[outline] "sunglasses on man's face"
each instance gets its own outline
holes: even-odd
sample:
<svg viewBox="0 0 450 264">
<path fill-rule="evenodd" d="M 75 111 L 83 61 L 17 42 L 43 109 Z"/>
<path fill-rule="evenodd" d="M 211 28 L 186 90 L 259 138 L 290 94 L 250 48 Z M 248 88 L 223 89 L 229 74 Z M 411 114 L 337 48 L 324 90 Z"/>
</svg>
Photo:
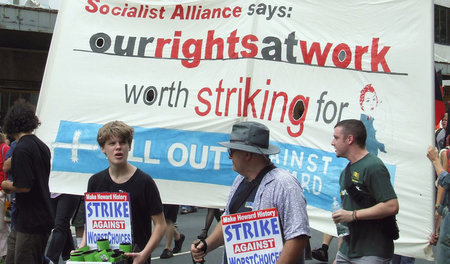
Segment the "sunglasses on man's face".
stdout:
<svg viewBox="0 0 450 264">
<path fill-rule="evenodd" d="M 233 149 L 228 149 L 228 153 L 230 158 L 234 155 L 232 154 L 237 150 Z"/>
</svg>

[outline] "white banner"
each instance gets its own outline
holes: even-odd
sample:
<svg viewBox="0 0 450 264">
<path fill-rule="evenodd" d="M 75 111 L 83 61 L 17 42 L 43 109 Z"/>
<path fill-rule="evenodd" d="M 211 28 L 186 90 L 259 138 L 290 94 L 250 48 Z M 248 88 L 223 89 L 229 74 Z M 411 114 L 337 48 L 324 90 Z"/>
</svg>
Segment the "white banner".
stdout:
<svg viewBox="0 0 450 264">
<path fill-rule="evenodd" d="M 64 1 L 59 12 L 38 105 L 38 114 L 42 122 L 38 135 L 52 148 L 51 192 L 84 193 L 89 176 L 109 166 L 96 141 L 97 130 L 108 121 L 121 120 L 134 127 L 136 131 L 129 162 L 150 174 L 157 181 L 164 203 L 187 204 L 209 207 L 224 207 L 234 175 L 226 149 L 217 142 L 227 141 L 233 124 L 243 120 L 255 120 L 270 127 L 272 143 L 280 147 L 280 154 L 271 156 L 276 166 L 287 169 L 297 176 L 304 188 L 312 227 L 328 233 L 335 233 L 329 210 L 333 197 L 338 195 L 338 176 L 347 163 L 346 159 L 337 159 L 331 144 L 334 126 L 339 120 L 351 118 L 364 120 L 368 130 L 368 149 L 383 160 L 388 168 L 400 203 L 399 222 L 401 233 L 396 245 L 396 253 L 423 257 L 432 226 L 433 204 L 433 178 L 431 166 L 425 156 L 426 147 L 433 142 L 433 7 L 432 1 L 415 0 L 277 1 L 212 0 L 208 1 L 86 0 L 82 1 Z"/>
</svg>

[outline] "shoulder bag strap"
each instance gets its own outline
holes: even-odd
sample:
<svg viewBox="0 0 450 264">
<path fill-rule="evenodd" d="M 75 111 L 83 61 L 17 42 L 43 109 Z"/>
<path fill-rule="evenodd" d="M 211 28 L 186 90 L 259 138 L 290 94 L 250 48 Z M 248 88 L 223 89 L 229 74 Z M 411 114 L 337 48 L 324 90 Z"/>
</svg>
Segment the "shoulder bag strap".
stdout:
<svg viewBox="0 0 450 264">
<path fill-rule="evenodd" d="M 351 177 L 351 166 L 350 162 L 349 162 L 345 170 L 345 188 L 347 192 L 351 199 L 353 199 L 357 204 L 363 208 L 367 208 L 372 206 L 375 204 L 375 200 L 370 194 L 370 193 L 366 191 L 364 186 L 360 185 L 356 185 L 352 182 Z"/>
<path fill-rule="evenodd" d="M 253 183 L 252 184 L 251 188 L 247 189 L 246 191 L 239 200 L 233 202 L 233 204 L 230 204 L 229 212 L 232 214 L 236 213 L 237 211 L 245 201 L 255 188 L 257 188 L 260 184 L 264 176 L 270 171 L 275 168 L 276 168 L 274 164 L 272 163 L 264 168 L 263 168 L 263 169 L 251 183 Z"/>
</svg>

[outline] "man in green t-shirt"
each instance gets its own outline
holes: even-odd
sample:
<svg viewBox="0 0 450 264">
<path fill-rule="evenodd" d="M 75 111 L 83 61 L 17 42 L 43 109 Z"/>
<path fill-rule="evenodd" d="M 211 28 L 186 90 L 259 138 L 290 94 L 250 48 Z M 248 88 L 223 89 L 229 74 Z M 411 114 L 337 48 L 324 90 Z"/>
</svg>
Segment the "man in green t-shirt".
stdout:
<svg viewBox="0 0 450 264">
<path fill-rule="evenodd" d="M 350 164 L 350 171 L 351 183 L 355 185 L 358 190 L 364 190 L 372 200 L 373 205 L 367 206 L 363 206 L 348 194 L 347 190 L 350 184 L 346 180 L 346 169 L 340 174 L 340 189 L 343 209 L 333 213 L 332 217 L 335 223 L 342 222 L 348 223 L 350 230 L 350 235 L 343 237 L 339 250 L 336 256 L 336 263 L 389 263 L 392 257 L 394 248 L 392 237 L 382 230 L 383 225 L 380 220 L 389 216 L 396 215 L 399 209 L 397 197 L 390 181 L 390 176 L 388 170 L 379 158 L 369 153 L 365 146 L 367 134 L 364 124 L 358 120 L 352 119 L 338 122 L 334 129 L 333 139 L 331 144 L 334 146 L 337 157 L 343 157 L 349 160 Z"/>
</svg>

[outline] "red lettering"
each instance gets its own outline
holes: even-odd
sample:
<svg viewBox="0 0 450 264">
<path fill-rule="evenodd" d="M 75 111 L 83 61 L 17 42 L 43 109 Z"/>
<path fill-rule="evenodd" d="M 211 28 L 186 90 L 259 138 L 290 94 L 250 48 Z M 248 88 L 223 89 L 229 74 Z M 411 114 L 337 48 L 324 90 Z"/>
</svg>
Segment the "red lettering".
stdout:
<svg viewBox="0 0 450 264">
<path fill-rule="evenodd" d="M 205 51 L 205 59 L 212 59 L 212 52 L 213 46 L 216 46 L 217 51 L 216 56 L 217 59 L 223 59 L 223 57 L 224 43 L 222 38 L 214 38 L 214 30 L 209 30 L 208 33 Z"/>
<path fill-rule="evenodd" d="M 127 12 L 127 8 L 128 4 L 125 4 L 125 7 L 123 13 L 122 11 L 122 16 L 125 16 L 125 14 L 129 17 L 136 17 L 138 11 L 136 7 L 130 7 L 128 11 Z"/>
<path fill-rule="evenodd" d="M 93 227 L 91 228 L 96 229 L 125 229 L 125 221 L 121 220 L 93 220 L 92 225 Z"/>
<path fill-rule="evenodd" d="M 363 46 L 365 47 L 360 46 L 356 46 L 355 51 L 355 69 L 358 70 L 362 70 L 362 58 L 363 54 L 367 53 L 368 51 L 368 46 Z"/>
<path fill-rule="evenodd" d="M 258 89 L 250 96 L 249 97 L 251 85 L 251 78 L 249 77 L 246 78 L 245 91 L 244 96 L 245 96 L 244 100 L 244 104 L 243 108 L 244 108 L 243 116 L 246 117 L 248 114 L 248 108 L 249 104 L 251 105 L 252 109 L 253 117 L 256 118 L 256 111 L 255 107 L 254 98 L 258 95 L 261 90 L 262 89 Z"/>
<path fill-rule="evenodd" d="M 162 6 L 159 11 L 161 11 L 158 13 L 160 13 L 159 17 L 160 19 L 164 19 L 164 14 L 165 10 L 164 6 Z"/>
<path fill-rule="evenodd" d="M 250 52 L 244 51 L 241 52 L 241 56 L 247 58 L 255 57 L 257 55 L 258 51 L 258 46 L 255 44 L 249 42 L 257 42 L 258 40 L 258 38 L 254 35 L 247 35 L 242 38 L 242 46 Z"/>
<path fill-rule="evenodd" d="M 227 42 L 229 45 L 228 50 L 228 54 L 229 58 L 238 58 L 238 53 L 235 52 L 236 47 L 235 47 L 237 42 L 238 44 L 239 40 L 239 37 L 236 37 L 237 31 L 238 30 L 234 30 L 234 31 L 229 34 L 231 35 L 227 38 Z"/>
<path fill-rule="evenodd" d="M 171 56 L 171 58 L 178 58 L 178 54 L 180 39 L 175 37 L 181 37 L 181 31 L 175 31 L 174 35 L 174 39 L 172 47 Z"/>
<path fill-rule="evenodd" d="M 198 101 L 206 106 L 206 110 L 203 112 L 201 112 L 199 107 L 197 106 L 195 107 L 195 111 L 197 115 L 201 116 L 205 116 L 209 113 L 211 109 L 211 105 L 209 101 L 208 100 L 203 98 L 202 95 L 205 91 L 209 96 L 212 96 L 212 93 L 210 88 L 207 87 L 203 87 L 199 92 L 197 96 Z"/>
<path fill-rule="evenodd" d="M 101 14 L 105 14 L 104 15 L 108 14 L 109 10 L 109 6 L 105 5 L 102 5 L 99 10 Z"/>
<path fill-rule="evenodd" d="M 301 135 L 303 131 L 304 127 L 304 121 L 305 121 L 309 103 L 309 97 L 305 97 L 301 95 L 297 95 L 291 102 L 289 109 L 289 113 L 288 114 L 291 124 L 295 126 L 300 125 L 299 130 L 300 131 L 294 132 L 292 131 L 291 127 L 287 127 L 288 134 L 293 137 L 297 137 Z M 294 117 L 294 110 L 296 105 L 298 101 L 302 101 L 304 105 L 304 110 L 302 115 L 297 121 Z"/>
<path fill-rule="evenodd" d="M 201 56 L 202 40 L 188 39 L 183 44 L 182 50 L 183 52 L 184 57 L 188 59 L 192 59 L 191 61 L 187 60 L 182 60 L 182 65 L 188 68 L 193 68 L 198 66 L 200 62 L 201 58 Z M 194 49 L 192 52 L 190 50 L 193 45 Z"/>
<path fill-rule="evenodd" d="M 153 19 L 158 17 L 158 10 L 155 8 L 151 8 L 153 9 L 150 9 L 149 15 L 148 17 Z"/>
<path fill-rule="evenodd" d="M 297 137 L 301 135 L 303 131 L 309 102 L 309 98 L 302 95 L 297 95 L 291 100 L 286 92 L 281 91 L 279 92 L 275 91 L 271 92 L 271 88 L 265 89 L 252 89 L 252 77 L 240 77 L 239 82 L 244 87 L 237 87 L 227 88 L 224 84 L 226 80 L 222 79 L 218 82 L 217 88 L 213 90 L 208 87 L 202 88 L 198 93 L 197 98 L 200 104 L 195 107 L 195 113 L 200 116 L 212 115 L 219 116 L 229 116 L 230 105 L 237 110 L 236 117 L 247 116 L 264 120 L 272 121 L 272 117 L 273 113 L 280 113 L 279 123 L 285 123 L 286 113 L 290 123 L 287 127 L 287 133 L 293 137 Z M 266 85 L 271 86 L 271 79 L 266 79 Z M 258 97 L 262 91 L 261 98 Z M 213 106 L 215 111 L 211 111 Z M 298 127 L 298 132 L 294 130 Z M 266 110 L 268 113 L 266 118 Z M 272 98 L 270 102 L 270 95 Z M 251 110 L 251 116 L 249 113 Z"/>
<path fill-rule="evenodd" d="M 239 17 L 241 15 L 241 11 L 242 11 L 241 7 L 238 6 L 234 8 L 233 11 L 233 16 L 235 17 Z"/>
<path fill-rule="evenodd" d="M 320 66 L 324 66 L 326 61 L 326 59 L 330 50 L 332 45 L 331 43 L 327 43 L 327 44 L 322 54 L 321 49 L 320 43 L 316 42 L 312 43 L 312 44 L 309 51 L 307 49 L 307 45 L 306 41 L 300 41 L 301 53 L 302 51 L 303 59 L 305 64 L 311 64 L 313 56 L 316 55 L 317 60 L 317 64 Z"/>
<path fill-rule="evenodd" d="M 157 40 L 157 44 L 155 52 L 155 57 L 162 58 L 164 46 L 171 43 L 171 39 L 167 39 L 159 38 Z"/>
<path fill-rule="evenodd" d="M 334 48 L 332 56 L 332 59 L 335 66 L 341 68 L 347 68 L 351 61 L 352 57 L 352 53 L 348 45 L 343 43 L 341 43 Z M 339 55 L 342 51 L 345 52 L 345 56 L 342 62 L 341 59 L 340 61 Z"/>
<path fill-rule="evenodd" d="M 384 72 L 391 72 L 389 68 L 385 59 L 386 54 L 389 50 L 390 48 L 389 46 L 383 47 L 383 48 L 379 53 L 378 50 L 378 46 L 379 38 L 373 38 L 372 42 L 371 55 L 371 70 L 375 72 L 379 71 L 378 70 L 378 64 L 381 64 L 382 68 L 383 68 Z"/>
<path fill-rule="evenodd" d="M 242 89 L 239 89 L 238 96 L 238 115 L 239 117 L 242 116 L 242 108 L 241 110 L 242 106 L 241 108 L 242 102 Z M 243 81 L 243 77 L 240 77 L 240 83 L 244 82 Z"/>
<path fill-rule="evenodd" d="M 216 102 L 216 107 L 215 112 L 216 116 L 220 116 L 223 114 L 219 111 L 220 101 L 221 93 L 224 92 L 224 88 L 223 90 L 222 85 L 223 80 L 220 80 L 218 88 L 216 88 L 217 97 Z"/>
<path fill-rule="evenodd" d="M 121 9 L 120 7 L 114 7 L 113 9 L 112 7 L 111 14 L 116 16 L 120 15 Z"/>
<path fill-rule="evenodd" d="M 268 120 L 271 120 L 276 101 L 278 97 L 282 96 L 284 99 L 283 105 L 280 118 L 280 122 L 283 122 L 284 120 L 284 116 L 286 111 L 286 107 L 288 99 L 288 97 L 286 93 L 284 92 L 278 92 L 274 91 L 273 93 L 272 100 L 271 108 L 269 113 Z"/>
<path fill-rule="evenodd" d="M 238 88 L 228 88 L 227 91 L 227 95 L 225 109 L 225 116 L 229 116 L 228 115 L 229 108 L 230 98 L 233 93 L 236 93 L 237 89 Z M 239 113 L 240 115 L 240 111 L 239 109 Z"/>
<path fill-rule="evenodd" d="M 184 19 L 184 11 L 182 6 L 180 5 L 176 5 L 174 12 L 172 14 L 171 19 L 175 19 L 177 17 L 180 19 Z"/>
<path fill-rule="evenodd" d="M 267 102 L 269 90 L 266 90 L 264 94 L 263 105 L 261 109 L 260 119 L 262 119 L 263 121 Z M 266 80 L 268 81 L 268 84 L 270 84 L 270 80 Z"/>
<path fill-rule="evenodd" d="M 89 6 L 85 6 L 85 10 L 91 13 L 94 13 L 98 11 L 98 7 L 94 1 L 96 2 L 100 2 L 100 0 L 88 0 L 88 4 L 93 8 L 89 8 Z"/>
<path fill-rule="evenodd" d="M 229 7 L 225 7 L 222 12 L 222 17 L 224 18 L 228 18 L 231 16 L 230 12 L 231 14 L 231 9 Z"/>
</svg>

